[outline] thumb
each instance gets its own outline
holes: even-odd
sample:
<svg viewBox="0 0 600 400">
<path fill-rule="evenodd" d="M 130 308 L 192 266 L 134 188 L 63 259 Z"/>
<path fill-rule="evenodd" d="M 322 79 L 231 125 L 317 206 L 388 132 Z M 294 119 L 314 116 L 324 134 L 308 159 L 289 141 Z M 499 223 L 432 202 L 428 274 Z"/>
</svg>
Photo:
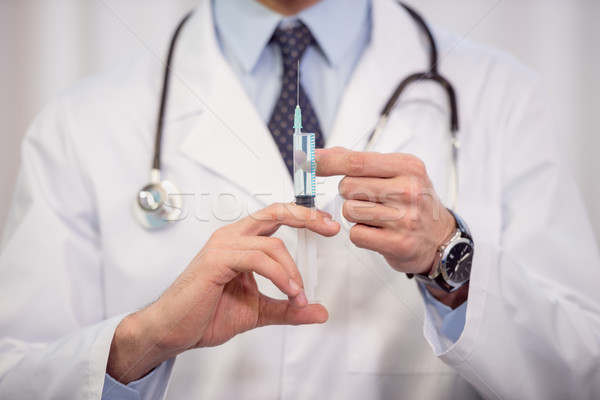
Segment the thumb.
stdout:
<svg viewBox="0 0 600 400">
<path fill-rule="evenodd" d="M 289 300 L 276 300 L 268 297 L 261 294 L 260 299 L 261 304 L 257 327 L 272 325 L 297 325 L 323 323 L 327 321 L 329 316 L 326 308 L 319 304 L 311 304 L 302 308 L 295 307 Z"/>
</svg>

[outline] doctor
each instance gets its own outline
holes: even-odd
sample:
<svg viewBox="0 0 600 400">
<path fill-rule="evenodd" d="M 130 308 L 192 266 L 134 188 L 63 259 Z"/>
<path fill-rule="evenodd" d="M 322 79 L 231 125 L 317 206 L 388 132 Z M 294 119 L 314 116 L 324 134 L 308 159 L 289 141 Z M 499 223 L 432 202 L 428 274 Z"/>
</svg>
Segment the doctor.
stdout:
<svg viewBox="0 0 600 400">
<path fill-rule="evenodd" d="M 183 212 L 180 219 L 161 231 L 144 230 L 131 216 L 130 208 L 136 189 L 147 180 L 163 66 L 154 56 L 143 57 L 86 82 L 46 108 L 34 122 L 23 144 L 23 164 L 0 258 L 0 398 L 212 399 L 519 398 L 535 399 L 596 398 L 600 395 L 600 259 L 581 201 L 559 153 L 550 118 L 535 77 L 510 58 L 432 29 L 442 58 L 438 67 L 457 89 L 460 123 L 459 206 L 453 214 L 442 205 L 450 205 L 452 159 L 447 99 L 437 84 L 418 83 L 395 107 L 372 152 L 364 152 L 369 133 L 396 84 L 411 73 L 427 69 L 428 50 L 412 17 L 392 0 L 260 2 L 204 0 L 183 28 L 176 46 L 162 148 L 162 175 L 180 186 Z M 276 28 L 295 24 L 296 16 L 316 39 L 302 57 L 302 86 L 313 105 L 328 149 L 318 153 L 318 212 L 291 205 L 293 189 L 289 173 L 268 124 L 281 90 L 281 52 L 270 39 Z M 467 227 L 474 244 L 468 282 L 449 293 L 423 282 L 437 263 L 438 248 Z M 307 304 L 294 260 L 295 229 L 304 227 L 319 233 L 319 304 Z M 350 230 L 337 224 L 341 214 L 355 224 Z M 417 274 L 421 280 L 408 279 L 406 273 Z"/>
</svg>

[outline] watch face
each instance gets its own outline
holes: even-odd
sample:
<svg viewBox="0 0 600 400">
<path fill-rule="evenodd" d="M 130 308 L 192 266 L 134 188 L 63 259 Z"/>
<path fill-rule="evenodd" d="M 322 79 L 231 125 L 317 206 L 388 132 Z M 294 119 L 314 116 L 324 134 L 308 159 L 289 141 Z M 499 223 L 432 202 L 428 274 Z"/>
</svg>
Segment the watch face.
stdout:
<svg viewBox="0 0 600 400">
<path fill-rule="evenodd" d="M 454 244 L 449 250 L 447 254 L 445 267 L 448 278 L 450 280 L 457 283 L 461 283 L 469 278 L 473 256 L 473 250 L 471 242 L 463 239 Z"/>
</svg>

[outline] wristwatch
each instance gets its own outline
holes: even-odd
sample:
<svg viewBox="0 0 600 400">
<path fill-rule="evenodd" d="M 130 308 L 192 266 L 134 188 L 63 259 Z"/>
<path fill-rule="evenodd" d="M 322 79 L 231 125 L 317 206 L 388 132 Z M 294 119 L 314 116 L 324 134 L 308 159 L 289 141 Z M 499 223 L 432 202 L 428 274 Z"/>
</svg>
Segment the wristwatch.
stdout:
<svg viewBox="0 0 600 400">
<path fill-rule="evenodd" d="M 458 227 L 454 234 L 438 248 L 436 260 L 430 274 L 414 274 L 415 279 L 426 284 L 448 292 L 453 292 L 469 281 L 474 251 L 474 245 L 472 237 L 467 226 L 459 216 L 451 210 L 449 210 L 455 219 Z"/>
</svg>

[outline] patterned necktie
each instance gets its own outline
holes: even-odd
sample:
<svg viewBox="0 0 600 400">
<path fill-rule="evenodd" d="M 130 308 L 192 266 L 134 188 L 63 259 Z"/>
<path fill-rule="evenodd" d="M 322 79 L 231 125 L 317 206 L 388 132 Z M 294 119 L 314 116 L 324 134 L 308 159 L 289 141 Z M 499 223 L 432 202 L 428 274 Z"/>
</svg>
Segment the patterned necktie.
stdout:
<svg viewBox="0 0 600 400">
<path fill-rule="evenodd" d="M 281 50 L 283 65 L 283 75 L 281 91 L 270 119 L 268 126 L 290 173 L 293 177 L 293 146 L 292 142 L 294 111 L 297 99 L 296 93 L 297 89 L 297 75 L 298 63 L 307 47 L 316 42 L 310 31 L 303 23 L 294 27 L 283 29 L 277 28 L 270 41 L 277 44 Z M 301 84 L 299 90 L 299 104 L 302 111 L 302 123 L 304 132 L 316 133 L 315 142 L 317 148 L 322 148 L 324 145 L 318 120 L 313 108 Z"/>
</svg>

